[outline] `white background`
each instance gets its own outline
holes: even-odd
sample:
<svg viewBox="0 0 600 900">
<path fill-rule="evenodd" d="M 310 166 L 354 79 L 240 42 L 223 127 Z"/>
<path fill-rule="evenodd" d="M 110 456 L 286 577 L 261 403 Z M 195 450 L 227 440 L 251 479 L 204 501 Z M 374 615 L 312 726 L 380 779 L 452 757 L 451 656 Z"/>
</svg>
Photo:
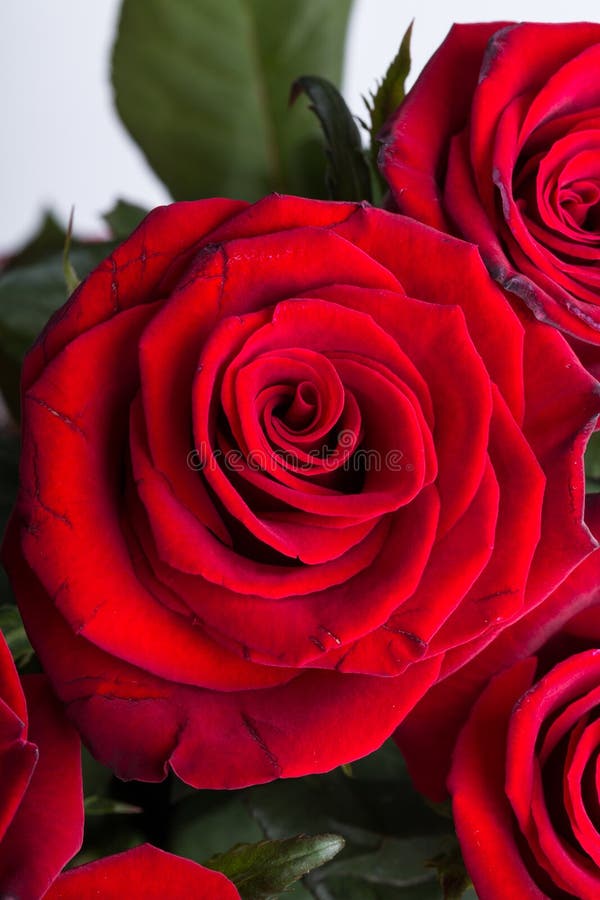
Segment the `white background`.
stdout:
<svg viewBox="0 0 600 900">
<path fill-rule="evenodd" d="M 96 235 L 103 233 L 99 216 L 119 195 L 148 207 L 168 200 L 167 194 L 129 138 L 113 110 L 109 80 L 109 59 L 120 0 L 0 0 L 0 255 L 20 243 L 35 226 L 43 208 L 52 208 L 65 220 L 72 205 L 76 206 L 76 231 Z M 443 4 L 438 0 L 356 0 L 350 27 L 343 92 L 354 114 L 365 113 L 361 97 L 374 87 L 395 54 L 404 31 L 412 18 L 416 20 L 413 37 L 413 78 L 445 36 L 452 21 L 513 20 L 600 20 L 599 0 L 448 0 Z"/>
</svg>

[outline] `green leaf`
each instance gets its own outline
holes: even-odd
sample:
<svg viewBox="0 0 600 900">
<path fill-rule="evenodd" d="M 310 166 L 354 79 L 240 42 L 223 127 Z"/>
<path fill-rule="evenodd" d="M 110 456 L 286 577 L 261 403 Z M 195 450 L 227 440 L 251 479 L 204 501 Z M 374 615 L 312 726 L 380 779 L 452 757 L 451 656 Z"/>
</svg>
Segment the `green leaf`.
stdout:
<svg viewBox="0 0 600 900">
<path fill-rule="evenodd" d="M 435 873 L 426 867 L 431 855 L 439 851 L 440 841 L 434 837 L 416 837 L 404 839 L 385 838 L 375 852 L 357 855 L 334 862 L 323 873 L 324 877 L 350 876 L 364 882 L 399 888 L 410 888 L 436 881 Z"/>
<path fill-rule="evenodd" d="M 244 844 L 236 846 L 226 853 L 213 857 L 206 863 L 208 867 L 222 872 L 234 882 L 243 900 L 271 900 L 307 873 L 329 861 L 340 852 L 344 845 L 344 839 L 334 834 L 324 834 L 310 837 L 302 835 L 284 840 L 264 841 L 254 844 Z"/>
<path fill-rule="evenodd" d="M 388 69 L 375 94 L 371 94 L 371 102 L 366 102 L 370 113 L 371 123 L 370 129 L 372 162 L 374 170 L 378 170 L 378 156 L 379 148 L 378 135 L 386 121 L 398 107 L 404 98 L 405 94 L 405 82 L 411 67 L 410 45 L 414 19 L 408 27 L 404 35 L 398 52 Z"/>
<path fill-rule="evenodd" d="M 47 216 L 32 241 L 11 259 L 0 275 L 0 388 L 15 420 L 19 415 L 19 387 L 20 369 L 23 357 L 50 317 L 65 301 L 65 282 L 64 253 L 66 234 L 51 216 Z M 116 245 L 112 242 L 88 243 L 72 239 L 68 255 L 71 266 L 83 277 L 109 254 Z"/>
<path fill-rule="evenodd" d="M 20 614 L 16 606 L 12 604 L 4 604 L 0 606 L 0 629 L 3 633 L 16 665 L 20 669 L 24 668 L 32 659 L 34 652 L 30 644 L 25 631 Z"/>
<path fill-rule="evenodd" d="M 74 206 L 70 214 L 64 244 L 62 260 L 63 264 L 63 271 L 67 292 L 67 299 L 79 285 L 81 281 L 75 270 L 70 258 L 70 254 L 74 212 Z"/>
<path fill-rule="evenodd" d="M 444 900 L 460 900 L 471 885 L 471 881 L 466 870 L 457 838 L 451 838 L 446 847 L 429 861 L 429 866 L 436 869 L 442 887 Z"/>
<path fill-rule="evenodd" d="M 240 794 L 227 795 L 223 798 L 215 791 L 211 795 L 199 790 L 194 796 L 187 797 L 174 805 L 171 821 L 169 849 L 174 853 L 201 863 L 232 844 L 257 842 L 264 838 L 264 833 L 245 805 Z"/>
<path fill-rule="evenodd" d="M 4 266 L 4 271 L 32 264 L 51 255 L 62 252 L 65 238 L 65 230 L 50 211 L 43 214 L 42 220 L 33 238 L 7 260 Z"/>
<path fill-rule="evenodd" d="M 590 493 L 600 493 L 600 431 L 596 431 L 590 438 L 585 455 L 586 492 Z"/>
<path fill-rule="evenodd" d="M 321 123 L 325 136 L 328 165 L 326 179 L 330 197 L 336 200 L 359 201 L 372 199 L 370 171 L 365 158 L 359 129 L 343 98 L 335 86 L 325 79 L 317 76 L 303 76 L 296 80 L 292 88 L 291 99 L 292 104 L 301 92 L 306 93 L 311 102 L 310 109 L 314 111 Z"/>
<path fill-rule="evenodd" d="M 112 237 L 116 240 L 121 241 L 126 239 L 137 227 L 145 216 L 147 215 L 148 211 L 141 207 L 123 200 L 119 199 L 113 209 L 103 215 L 103 218 L 111 230 Z"/>
<path fill-rule="evenodd" d="M 141 808 L 137 806 L 112 799 L 112 798 L 95 795 L 90 795 L 85 797 L 84 802 L 84 809 L 86 816 L 92 816 L 112 814 L 138 814 L 142 812 Z"/>
<path fill-rule="evenodd" d="M 316 72 L 337 84 L 340 78 L 346 27 L 352 0 L 195 0 L 124 0 L 113 57 L 113 83 L 118 114 L 176 200 L 221 195 L 253 200 L 273 190 L 322 197 L 321 181 L 322 163 L 317 125 L 305 108 L 288 109 L 289 86 L 303 72 Z"/>
</svg>

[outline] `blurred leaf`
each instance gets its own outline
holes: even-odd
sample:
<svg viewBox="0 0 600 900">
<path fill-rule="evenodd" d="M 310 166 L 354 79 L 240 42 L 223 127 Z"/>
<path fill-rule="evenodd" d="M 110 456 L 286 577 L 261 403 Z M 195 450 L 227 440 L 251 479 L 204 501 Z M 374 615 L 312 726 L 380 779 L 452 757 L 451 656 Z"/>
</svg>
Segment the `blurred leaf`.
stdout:
<svg viewBox="0 0 600 900">
<path fill-rule="evenodd" d="M 20 669 L 24 668 L 32 659 L 34 652 L 27 637 L 18 608 L 12 604 L 4 604 L 0 606 L 0 629 L 3 633 L 16 665 Z"/>
<path fill-rule="evenodd" d="M 370 130 L 371 144 L 371 155 L 374 171 L 378 172 L 378 157 L 379 147 L 378 136 L 380 131 L 387 120 L 396 110 L 404 98 L 405 94 L 405 82 L 410 70 L 411 65 L 410 46 L 414 19 L 408 27 L 404 35 L 398 52 L 388 69 L 375 94 L 371 94 L 371 102 L 367 102 L 371 120 Z"/>
<path fill-rule="evenodd" d="M 590 438 L 585 455 L 586 490 L 590 493 L 596 493 L 600 492 L 600 431 L 596 431 Z"/>
<path fill-rule="evenodd" d="M 140 807 L 114 800 L 110 798 L 96 795 L 90 795 L 85 797 L 84 802 L 84 810 L 86 815 L 91 815 L 126 814 L 138 814 L 142 812 Z"/>
<path fill-rule="evenodd" d="M 391 739 L 374 754 L 352 763 L 352 778 L 340 768 L 327 774 L 278 781 L 235 792 L 202 791 L 178 792 L 180 799 L 173 805 L 170 850 L 204 864 L 214 852 L 237 843 L 251 843 L 262 838 L 281 840 L 301 834 L 337 834 L 345 839 L 345 846 L 335 860 L 306 875 L 289 895 L 291 900 L 442 900 L 442 889 L 436 872 L 425 864 L 445 850 L 453 837 L 452 824 L 431 808 L 412 786 L 402 756 Z"/>
<path fill-rule="evenodd" d="M 219 793 L 214 792 L 213 796 L 207 796 L 206 792 L 198 791 L 195 796 L 188 797 L 175 804 L 171 818 L 170 840 L 169 849 L 176 854 L 204 863 L 212 856 L 233 844 L 257 842 L 264 838 L 264 833 L 247 808 L 239 794 L 228 795 L 219 803 Z"/>
<path fill-rule="evenodd" d="M 340 852 L 344 845 L 343 838 L 332 834 L 325 834 L 310 837 L 302 835 L 283 840 L 238 845 L 227 852 L 211 858 L 206 865 L 223 873 L 234 882 L 243 900 L 272 900 L 305 874 L 329 861 Z"/>
<path fill-rule="evenodd" d="M 439 853 L 431 858 L 429 865 L 437 870 L 439 880 L 442 886 L 444 900 L 460 900 L 471 885 L 471 881 L 466 871 L 459 844 L 457 838 L 448 841 L 448 845 Z"/>
<path fill-rule="evenodd" d="M 110 786 L 113 775 L 111 770 L 97 761 L 91 754 L 83 744 L 82 747 L 82 767 L 83 789 L 84 796 L 92 795 L 103 796 L 108 796 Z"/>
<path fill-rule="evenodd" d="M 317 76 L 302 76 L 294 82 L 290 99 L 293 104 L 301 92 L 306 93 L 311 102 L 310 110 L 313 110 L 321 123 L 325 137 L 328 166 L 326 177 L 327 186 L 332 199 L 351 201 L 371 201 L 371 177 L 362 146 L 361 136 L 355 121 L 343 98 L 335 86 L 325 79 Z"/>
<path fill-rule="evenodd" d="M 63 264 L 63 271 L 67 292 L 67 298 L 71 295 L 81 282 L 81 281 L 74 268 L 70 258 L 70 254 L 73 224 L 74 208 L 72 208 L 69 219 L 64 242 L 63 254 L 62 258 Z"/>
<path fill-rule="evenodd" d="M 352 0 L 196 0 L 124 0 L 113 58 L 113 81 L 118 114 L 176 200 L 218 195 L 253 200 L 273 190 L 322 197 L 322 160 L 316 125 L 307 109 L 288 109 L 290 84 L 303 72 L 316 72 L 337 84 L 340 78 L 345 35 Z"/>
<path fill-rule="evenodd" d="M 332 863 L 327 870 L 327 876 L 338 875 L 354 875 L 365 881 L 401 887 L 412 886 L 432 879 L 432 874 L 426 867 L 433 853 L 439 852 L 440 840 L 434 837 L 420 837 L 403 839 L 385 838 L 375 852 L 355 856 Z"/>
<path fill-rule="evenodd" d="M 61 252 L 64 246 L 65 233 L 64 229 L 58 222 L 51 212 L 46 212 L 43 216 L 41 223 L 33 238 L 18 251 L 6 260 L 3 271 L 28 265 L 54 254 Z"/>
<path fill-rule="evenodd" d="M 123 200 L 119 199 L 113 209 L 103 215 L 103 218 L 111 230 L 112 237 L 116 240 L 121 241 L 126 239 L 137 227 L 148 212 L 143 208 Z"/>
<path fill-rule="evenodd" d="M 245 802 L 268 838 L 282 838 L 294 833 L 335 832 L 346 838 L 346 847 L 337 859 L 304 879 L 307 888 L 318 900 L 441 900 L 443 894 L 437 876 L 425 863 L 441 851 L 450 836 L 451 823 L 435 813 L 411 785 L 402 756 L 393 741 L 388 741 L 375 753 L 352 764 L 353 777 L 349 778 L 340 770 L 321 776 L 281 781 L 255 787 L 244 793 Z"/>
<path fill-rule="evenodd" d="M 66 302 L 65 291 L 64 253 L 66 234 L 51 216 L 46 216 L 36 236 L 20 251 L 10 259 L 0 275 L 0 387 L 11 413 L 16 420 L 19 415 L 19 390 L 20 370 L 24 354 L 37 337 L 52 314 Z M 84 277 L 115 248 L 114 242 L 89 243 L 72 239 L 69 254 L 70 265 Z"/>
</svg>

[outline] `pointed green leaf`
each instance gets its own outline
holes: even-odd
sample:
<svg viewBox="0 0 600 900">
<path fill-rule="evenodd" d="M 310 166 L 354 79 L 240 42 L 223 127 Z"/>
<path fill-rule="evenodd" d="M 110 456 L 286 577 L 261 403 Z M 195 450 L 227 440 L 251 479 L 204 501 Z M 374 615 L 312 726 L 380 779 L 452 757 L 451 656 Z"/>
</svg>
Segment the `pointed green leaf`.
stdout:
<svg viewBox="0 0 600 900">
<path fill-rule="evenodd" d="M 331 199 L 353 201 L 371 200 L 371 177 L 362 146 L 361 136 L 356 123 L 343 98 L 335 86 L 323 78 L 315 76 L 303 76 L 296 80 L 292 88 L 291 99 L 292 104 L 301 92 L 306 93 L 311 102 L 310 108 L 314 111 L 321 123 L 325 137 L 327 159 L 328 157 L 327 184 Z"/>
<path fill-rule="evenodd" d="M 67 299 L 79 285 L 81 281 L 75 270 L 70 258 L 70 254 L 72 233 L 73 225 L 74 209 L 72 207 L 65 237 L 62 260 L 64 277 L 67 290 Z"/>
<path fill-rule="evenodd" d="M 376 92 L 372 97 L 372 102 L 367 104 L 371 118 L 370 134 L 371 138 L 371 152 L 373 167 L 377 172 L 377 160 L 379 149 L 378 135 L 386 121 L 396 110 L 404 98 L 405 94 L 405 82 L 411 67 L 410 45 L 414 19 L 408 27 L 404 35 L 398 52 L 388 69 Z"/>
<path fill-rule="evenodd" d="M 307 873 L 329 861 L 340 852 L 344 845 L 344 839 L 334 834 L 325 834 L 310 837 L 302 835 L 284 840 L 265 841 L 255 844 L 244 844 L 236 846 L 227 852 L 211 858 L 206 865 L 223 873 L 234 882 L 243 900 L 272 900 Z"/>
<path fill-rule="evenodd" d="M 113 83 L 118 114 L 176 200 L 218 195 L 253 200 L 272 190 L 320 197 L 322 164 L 316 124 L 306 109 L 288 109 L 290 84 L 305 71 L 313 71 L 339 83 L 347 22 L 352 0 L 195 0 L 124 0 L 113 57 Z"/>
<path fill-rule="evenodd" d="M 138 814 L 142 812 L 141 808 L 137 806 L 112 799 L 112 798 L 95 795 L 90 795 L 85 797 L 84 802 L 84 809 L 86 816 L 99 816 L 111 814 Z"/>
</svg>

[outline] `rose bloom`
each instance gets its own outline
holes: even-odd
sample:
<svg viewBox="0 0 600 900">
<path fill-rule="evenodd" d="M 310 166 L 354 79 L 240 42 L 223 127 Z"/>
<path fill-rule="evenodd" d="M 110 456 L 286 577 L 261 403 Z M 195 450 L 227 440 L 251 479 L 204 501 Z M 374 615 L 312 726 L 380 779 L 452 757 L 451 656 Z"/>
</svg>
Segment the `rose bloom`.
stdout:
<svg viewBox="0 0 600 900">
<path fill-rule="evenodd" d="M 443 230 L 458 234 L 478 244 L 489 270 L 502 286 L 523 300 L 540 320 L 553 323 L 575 338 L 600 346 L 600 24 L 495 23 L 455 25 L 386 127 L 380 163 L 397 209 Z M 583 351 L 590 365 L 600 364 L 600 351 Z"/>
<path fill-rule="evenodd" d="M 80 740 L 72 725 L 68 722 L 45 677 L 41 675 L 26 675 L 20 680 L 4 638 L 0 632 L 0 896 L 22 900 L 39 900 L 62 868 L 81 846 L 83 835 L 83 807 L 81 777 Z"/>
<path fill-rule="evenodd" d="M 449 782 L 457 831 L 467 865 L 481 900 L 502 900 L 509 895 L 527 898 L 576 898 L 580 900 L 595 900 L 600 894 L 600 790 L 599 785 L 600 717 L 600 609 L 598 605 L 571 623 L 536 657 L 523 660 L 494 678 L 477 702 L 458 741 Z"/>
<path fill-rule="evenodd" d="M 583 450 L 600 408 L 597 386 L 560 335 L 512 305 L 484 268 L 476 248 L 411 220 L 363 205 L 320 202 L 274 195 L 252 206 L 224 199 L 182 203 L 158 209 L 81 285 L 35 343 L 24 364 L 21 488 L 3 551 L 30 638 L 57 691 L 93 753 L 123 778 L 161 780 L 169 767 L 192 786 L 228 788 L 330 769 L 376 749 L 436 680 L 467 662 L 500 628 L 539 604 L 596 545 L 583 522 Z"/>
</svg>

